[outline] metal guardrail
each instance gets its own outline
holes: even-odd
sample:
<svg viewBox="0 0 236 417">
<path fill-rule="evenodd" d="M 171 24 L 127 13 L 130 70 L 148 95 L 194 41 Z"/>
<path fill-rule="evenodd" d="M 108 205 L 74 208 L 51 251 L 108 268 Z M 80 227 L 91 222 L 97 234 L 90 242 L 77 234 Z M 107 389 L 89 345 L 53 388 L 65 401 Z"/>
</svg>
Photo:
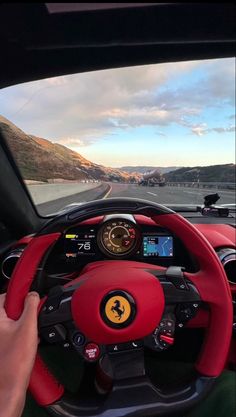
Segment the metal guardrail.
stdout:
<svg viewBox="0 0 236 417">
<path fill-rule="evenodd" d="M 226 182 L 166 182 L 166 185 L 169 186 L 181 187 L 198 188 L 206 188 L 214 190 L 227 190 L 234 191 L 236 188 L 236 183 Z"/>
</svg>

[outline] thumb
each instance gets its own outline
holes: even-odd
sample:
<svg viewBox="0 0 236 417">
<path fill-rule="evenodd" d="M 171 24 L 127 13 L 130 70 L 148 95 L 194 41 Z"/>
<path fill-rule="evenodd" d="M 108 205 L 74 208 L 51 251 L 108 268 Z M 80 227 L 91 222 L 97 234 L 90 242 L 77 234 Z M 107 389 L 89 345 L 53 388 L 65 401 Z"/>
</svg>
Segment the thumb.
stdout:
<svg viewBox="0 0 236 417">
<path fill-rule="evenodd" d="M 40 300 L 40 298 L 37 292 L 31 292 L 26 296 L 24 304 L 24 309 L 20 318 L 20 321 L 25 323 L 26 322 L 27 322 L 29 326 L 30 323 L 37 323 L 37 319 L 38 307 Z"/>
</svg>

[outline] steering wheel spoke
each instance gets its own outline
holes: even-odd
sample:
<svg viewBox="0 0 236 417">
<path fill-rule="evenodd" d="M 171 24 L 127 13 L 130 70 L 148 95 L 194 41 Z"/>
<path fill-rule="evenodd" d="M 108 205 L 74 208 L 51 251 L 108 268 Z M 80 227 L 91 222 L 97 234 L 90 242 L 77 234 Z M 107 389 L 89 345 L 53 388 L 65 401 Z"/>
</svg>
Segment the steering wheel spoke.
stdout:
<svg viewBox="0 0 236 417">
<path fill-rule="evenodd" d="M 172 266 L 164 270 L 162 268 L 161 270 L 157 269 L 158 267 L 154 269 L 148 269 L 147 271 L 154 275 L 160 282 L 162 286 L 165 297 L 165 305 L 171 305 L 179 303 L 200 303 L 201 299 L 200 295 L 194 283 L 189 280 L 183 271 L 183 267 Z"/>
<path fill-rule="evenodd" d="M 50 290 L 48 294 L 43 303 L 41 303 L 41 307 L 38 318 L 38 326 L 39 334 L 46 342 L 50 343 L 58 343 L 60 344 L 66 342 L 67 332 L 65 325 L 65 323 L 72 322 L 72 318 L 70 305 L 73 292 L 70 288 L 64 288 L 61 286 L 56 286 Z"/>
</svg>

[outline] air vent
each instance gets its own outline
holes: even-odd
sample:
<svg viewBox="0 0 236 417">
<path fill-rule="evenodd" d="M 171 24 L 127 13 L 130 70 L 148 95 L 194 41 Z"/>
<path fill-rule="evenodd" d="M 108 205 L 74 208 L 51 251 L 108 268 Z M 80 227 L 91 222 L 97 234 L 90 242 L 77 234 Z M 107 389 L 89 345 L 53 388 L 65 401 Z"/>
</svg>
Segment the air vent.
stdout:
<svg viewBox="0 0 236 417">
<path fill-rule="evenodd" d="M 231 248 L 224 248 L 226 249 L 222 249 L 219 251 L 217 253 L 221 261 L 226 273 L 229 283 L 234 284 L 236 284 L 236 250 Z"/>
<path fill-rule="evenodd" d="M 10 279 L 12 275 L 14 269 L 19 259 L 22 254 L 24 249 L 17 249 L 15 250 L 10 252 L 3 261 L 2 264 L 1 268 L 3 276 L 7 279 Z"/>
</svg>

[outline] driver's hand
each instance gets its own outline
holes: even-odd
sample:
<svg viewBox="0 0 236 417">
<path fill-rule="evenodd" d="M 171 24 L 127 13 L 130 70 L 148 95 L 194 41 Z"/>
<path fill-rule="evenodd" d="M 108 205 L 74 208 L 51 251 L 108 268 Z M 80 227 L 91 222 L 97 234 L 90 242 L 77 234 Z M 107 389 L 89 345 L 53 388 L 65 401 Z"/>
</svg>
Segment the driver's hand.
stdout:
<svg viewBox="0 0 236 417">
<path fill-rule="evenodd" d="M 36 354 L 38 342 L 37 325 L 37 310 L 40 298 L 36 292 L 31 292 L 26 296 L 24 309 L 20 318 L 16 321 L 9 319 L 4 308 L 5 298 L 5 294 L 0 294 L 0 416 L 9 417 L 18 417 L 21 415 L 24 405 L 26 392 L 28 385 Z"/>
</svg>

